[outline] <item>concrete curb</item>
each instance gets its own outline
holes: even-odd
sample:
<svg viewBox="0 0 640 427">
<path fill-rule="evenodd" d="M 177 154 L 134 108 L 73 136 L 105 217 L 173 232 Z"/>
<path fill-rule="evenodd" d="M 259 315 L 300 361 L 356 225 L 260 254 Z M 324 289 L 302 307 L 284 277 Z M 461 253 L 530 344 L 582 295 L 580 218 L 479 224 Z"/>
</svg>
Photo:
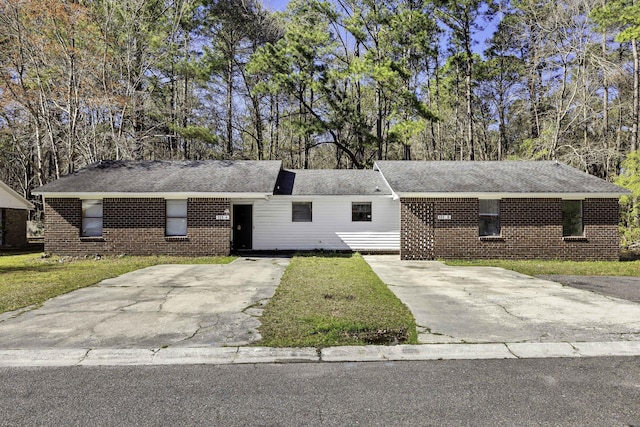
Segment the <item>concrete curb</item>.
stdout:
<svg viewBox="0 0 640 427">
<path fill-rule="evenodd" d="M 0 349 L 0 367 L 49 367 L 72 366 L 133 366 L 137 365 L 152 366 L 198 364 L 225 365 L 230 364 L 348 362 L 451 360 L 550 358 L 555 357 L 565 357 L 640 356 L 640 341 L 617 341 L 619 342 L 539 343 L 493 343 L 471 344 L 437 344 L 382 346 L 357 346 L 331 347 L 323 349 L 319 352 L 314 348 L 225 347 L 174 347 L 153 349 Z"/>
</svg>

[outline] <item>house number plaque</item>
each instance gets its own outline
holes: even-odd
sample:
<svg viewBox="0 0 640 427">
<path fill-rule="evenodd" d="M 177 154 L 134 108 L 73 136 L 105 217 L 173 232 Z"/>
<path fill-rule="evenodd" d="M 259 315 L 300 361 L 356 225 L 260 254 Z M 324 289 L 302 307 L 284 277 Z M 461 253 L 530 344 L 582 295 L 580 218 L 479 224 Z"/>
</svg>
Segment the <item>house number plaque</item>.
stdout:
<svg viewBox="0 0 640 427">
<path fill-rule="evenodd" d="M 440 220 L 451 220 L 451 215 L 437 215 L 437 219 Z"/>
</svg>

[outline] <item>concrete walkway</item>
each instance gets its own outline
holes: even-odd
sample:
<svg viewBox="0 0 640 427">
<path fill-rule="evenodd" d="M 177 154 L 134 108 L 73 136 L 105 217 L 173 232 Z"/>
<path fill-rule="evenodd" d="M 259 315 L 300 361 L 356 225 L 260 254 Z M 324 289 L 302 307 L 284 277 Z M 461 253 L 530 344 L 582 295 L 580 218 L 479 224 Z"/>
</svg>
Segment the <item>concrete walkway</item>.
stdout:
<svg viewBox="0 0 640 427">
<path fill-rule="evenodd" d="M 139 348 L 235 346 L 250 344 L 261 339 L 257 330 L 262 307 L 273 294 L 288 263 L 289 258 L 240 258 L 227 265 L 161 265 L 146 268 L 103 281 L 96 285 L 74 291 L 47 301 L 42 307 L 23 313 L 4 313 L 0 319 L 0 349 Z"/>
<path fill-rule="evenodd" d="M 558 283 L 535 278 L 500 268 L 484 267 L 451 267 L 437 261 L 400 261 L 397 256 L 378 255 L 364 257 L 375 272 L 408 307 L 414 315 L 419 326 L 419 343 L 525 343 L 588 342 L 640 341 L 640 304 L 562 285 Z"/>
</svg>

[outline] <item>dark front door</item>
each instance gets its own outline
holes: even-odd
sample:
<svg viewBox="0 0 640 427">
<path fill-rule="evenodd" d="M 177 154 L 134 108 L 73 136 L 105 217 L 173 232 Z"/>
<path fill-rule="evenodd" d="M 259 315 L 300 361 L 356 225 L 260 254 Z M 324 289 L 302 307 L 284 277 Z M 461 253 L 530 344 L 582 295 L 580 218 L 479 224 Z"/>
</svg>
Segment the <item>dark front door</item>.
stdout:
<svg viewBox="0 0 640 427">
<path fill-rule="evenodd" d="M 233 210 L 233 250 L 252 250 L 252 205 L 234 205 Z"/>
</svg>

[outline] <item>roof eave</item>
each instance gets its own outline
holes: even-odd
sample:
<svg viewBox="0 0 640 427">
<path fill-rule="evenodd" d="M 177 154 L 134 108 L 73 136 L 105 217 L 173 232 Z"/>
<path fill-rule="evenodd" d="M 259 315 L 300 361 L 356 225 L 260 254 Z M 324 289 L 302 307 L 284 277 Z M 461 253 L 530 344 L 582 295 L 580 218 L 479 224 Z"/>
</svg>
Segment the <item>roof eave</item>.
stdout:
<svg viewBox="0 0 640 427">
<path fill-rule="evenodd" d="M 540 193 L 534 192 L 528 193 L 516 192 L 518 193 L 510 192 L 397 192 L 397 195 L 402 198 L 466 198 L 489 199 L 522 199 L 527 198 L 550 199 L 563 199 L 567 200 L 588 199 L 597 199 L 618 198 L 624 195 L 632 194 L 629 192 L 565 192 L 561 193 L 557 192 Z"/>
<path fill-rule="evenodd" d="M 10 187 L 1 181 L 0 182 L 0 189 L 4 190 L 16 203 L 9 206 L 3 206 L 4 208 L 26 210 L 34 210 L 35 206 Z"/>
<path fill-rule="evenodd" d="M 155 198 L 174 199 L 197 198 L 227 198 L 231 199 L 264 198 L 272 196 L 274 192 L 35 192 L 32 194 L 44 196 L 46 198 L 68 198 L 91 199 L 120 198 Z"/>
</svg>

